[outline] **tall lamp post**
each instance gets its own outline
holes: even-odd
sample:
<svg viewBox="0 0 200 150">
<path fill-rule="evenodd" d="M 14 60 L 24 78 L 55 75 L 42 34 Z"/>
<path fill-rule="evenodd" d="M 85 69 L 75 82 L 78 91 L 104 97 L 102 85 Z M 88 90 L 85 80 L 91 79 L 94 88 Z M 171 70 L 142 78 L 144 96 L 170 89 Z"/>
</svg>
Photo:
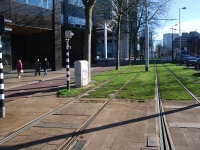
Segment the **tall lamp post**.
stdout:
<svg viewBox="0 0 200 150">
<path fill-rule="evenodd" d="M 172 26 L 172 28 L 169 29 L 172 29 L 172 63 L 174 59 L 174 55 L 173 44 L 173 30 L 177 30 L 173 28 L 173 26 L 176 26 L 177 24 L 173 25 Z"/>
<path fill-rule="evenodd" d="M 145 0 L 146 14 L 146 18 L 145 23 L 146 21 L 145 34 L 145 49 L 146 55 L 145 53 L 146 57 L 145 62 L 146 60 L 145 66 L 145 70 L 148 71 L 149 71 L 149 33 L 148 18 L 148 0 Z"/>
<path fill-rule="evenodd" d="M 180 17 L 180 10 L 182 9 L 186 9 L 186 7 L 182 7 L 184 8 L 179 8 L 179 30 L 180 42 L 180 48 L 179 46 L 180 52 L 180 57 L 181 55 L 181 30 Z"/>
</svg>

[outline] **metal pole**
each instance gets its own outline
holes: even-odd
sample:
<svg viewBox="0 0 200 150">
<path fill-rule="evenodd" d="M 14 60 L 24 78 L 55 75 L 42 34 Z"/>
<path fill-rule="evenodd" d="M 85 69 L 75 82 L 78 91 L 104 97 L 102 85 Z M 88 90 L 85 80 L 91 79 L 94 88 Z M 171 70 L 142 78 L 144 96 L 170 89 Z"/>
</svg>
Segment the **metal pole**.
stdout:
<svg viewBox="0 0 200 150">
<path fill-rule="evenodd" d="M 173 25 L 172 27 L 172 63 L 174 60 L 174 56 L 173 43 Z"/>
<path fill-rule="evenodd" d="M 180 40 L 179 44 L 180 43 L 179 47 L 180 53 L 180 57 L 181 55 L 181 31 L 180 18 L 180 9 L 182 8 L 179 8 L 179 35 L 180 37 L 179 36 Z"/>
<path fill-rule="evenodd" d="M 66 39 L 66 75 L 67 85 L 67 89 L 70 90 L 70 72 L 69 67 L 70 69 L 69 64 L 69 39 Z"/>
<path fill-rule="evenodd" d="M 146 13 L 146 19 L 145 23 L 146 21 L 145 34 L 145 46 L 146 58 L 145 61 L 146 59 L 146 63 L 145 70 L 148 71 L 149 69 L 149 34 L 148 19 L 148 0 L 145 1 Z"/>
<path fill-rule="evenodd" d="M 1 35 L 0 38 L 0 118 L 1 118 L 5 117 L 5 113 L 4 98 L 4 80 L 3 82 L 4 76 L 3 71 L 2 56 L 2 48 Z"/>
<path fill-rule="evenodd" d="M 105 18 L 104 21 L 104 42 L 105 56 L 105 63 L 107 66 L 107 26 Z"/>
<path fill-rule="evenodd" d="M 153 42 L 152 31 L 151 33 L 151 57 L 153 61 Z"/>
</svg>

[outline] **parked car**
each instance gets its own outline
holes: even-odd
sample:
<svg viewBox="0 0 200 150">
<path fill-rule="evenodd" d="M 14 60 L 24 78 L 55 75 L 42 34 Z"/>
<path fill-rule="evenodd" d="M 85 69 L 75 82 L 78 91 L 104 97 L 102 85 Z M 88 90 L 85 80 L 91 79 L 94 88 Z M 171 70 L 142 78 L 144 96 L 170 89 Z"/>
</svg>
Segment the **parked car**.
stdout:
<svg viewBox="0 0 200 150">
<path fill-rule="evenodd" d="M 195 63 L 197 59 L 196 57 L 190 56 L 191 57 L 187 57 L 185 60 L 186 67 L 187 66 L 194 66 Z"/>
<path fill-rule="evenodd" d="M 194 65 L 196 69 L 200 69 L 200 58 L 197 58 L 197 59 Z"/>
<path fill-rule="evenodd" d="M 191 56 L 185 54 L 183 55 L 181 55 L 181 58 L 179 55 L 178 61 L 182 64 L 186 63 L 185 62 L 185 58 L 186 59 Z"/>
</svg>

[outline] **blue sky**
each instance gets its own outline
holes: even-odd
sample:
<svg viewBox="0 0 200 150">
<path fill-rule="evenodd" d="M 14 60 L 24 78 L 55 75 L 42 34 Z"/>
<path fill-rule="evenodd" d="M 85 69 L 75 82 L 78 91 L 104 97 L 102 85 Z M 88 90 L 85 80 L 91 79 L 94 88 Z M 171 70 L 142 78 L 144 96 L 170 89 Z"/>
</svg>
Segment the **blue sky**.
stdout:
<svg viewBox="0 0 200 150">
<path fill-rule="evenodd" d="M 173 26 L 173 28 L 178 29 L 173 33 L 179 33 L 179 8 L 187 7 L 185 8 L 187 9 L 181 9 L 180 12 L 180 17 L 181 31 L 184 32 L 196 31 L 200 33 L 200 0 L 174 0 L 174 2 L 172 2 L 171 7 L 168 13 L 168 18 L 166 19 L 176 19 L 178 20 L 168 21 L 163 21 L 163 27 L 157 30 L 156 32 L 160 34 L 155 35 L 155 39 L 158 40 L 164 39 L 163 38 L 163 34 L 168 33 L 172 33 L 172 30 L 169 28 L 172 28 L 172 24 Z M 175 26 L 173 25 L 177 24 L 177 26 Z"/>
</svg>

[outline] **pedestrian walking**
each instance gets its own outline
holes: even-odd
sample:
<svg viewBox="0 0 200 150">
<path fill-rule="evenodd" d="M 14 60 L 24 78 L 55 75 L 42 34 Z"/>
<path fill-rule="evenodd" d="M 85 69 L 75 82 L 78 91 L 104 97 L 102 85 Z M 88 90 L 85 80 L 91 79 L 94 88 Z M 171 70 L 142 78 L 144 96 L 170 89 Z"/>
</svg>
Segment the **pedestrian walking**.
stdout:
<svg viewBox="0 0 200 150">
<path fill-rule="evenodd" d="M 39 59 L 37 59 L 35 65 L 35 76 L 37 76 L 37 74 L 40 76 L 41 62 L 40 63 Z"/>
<path fill-rule="evenodd" d="M 45 58 L 43 63 L 42 66 L 44 70 L 44 76 L 46 76 L 48 74 L 49 62 L 48 63 L 47 58 Z"/>
<path fill-rule="evenodd" d="M 18 60 L 17 64 L 16 62 L 16 67 L 18 74 L 18 78 L 21 78 L 21 74 L 23 73 L 23 69 L 21 60 Z"/>
</svg>

